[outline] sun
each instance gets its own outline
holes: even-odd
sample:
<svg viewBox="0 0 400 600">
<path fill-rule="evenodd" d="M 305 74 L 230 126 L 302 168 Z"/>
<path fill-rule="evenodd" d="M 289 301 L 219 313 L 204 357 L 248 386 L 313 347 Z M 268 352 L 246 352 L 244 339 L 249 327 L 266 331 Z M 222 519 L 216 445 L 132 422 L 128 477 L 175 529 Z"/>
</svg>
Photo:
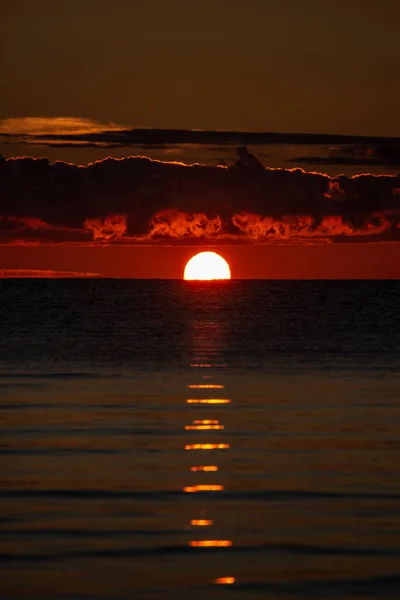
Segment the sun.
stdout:
<svg viewBox="0 0 400 600">
<path fill-rule="evenodd" d="M 202 252 L 195 255 L 187 262 L 183 276 L 184 280 L 224 280 L 231 279 L 231 274 L 229 265 L 225 259 L 217 253 L 208 251 L 209 252 Z"/>
</svg>

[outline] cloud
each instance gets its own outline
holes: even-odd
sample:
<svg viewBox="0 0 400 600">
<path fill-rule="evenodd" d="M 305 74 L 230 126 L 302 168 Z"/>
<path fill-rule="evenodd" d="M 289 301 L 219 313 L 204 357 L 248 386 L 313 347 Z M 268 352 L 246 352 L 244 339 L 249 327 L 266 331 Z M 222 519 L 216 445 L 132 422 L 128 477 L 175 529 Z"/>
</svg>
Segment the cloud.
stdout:
<svg viewBox="0 0 400 600">
<path fill-rule="evenodd" d="M 266 218 L 256 214 L 243 212 L 242 214 L 233 215 L 232 220 L 233 224 L 248 237 L 255 241 L 260 241 L 266 238 L 275 239 L 287 239 L 291 237 L 302 237 L 310 235 L 314 230 L 314 221 L 311 216 L 285 217 L 280 220 L 267 216 Z"/>
<path fill-rule="evenodd" d="M 365 138 L 364 140 L 360 139 L 355 144 L 348 144 L 331 147 L 326 149 L 326 155 L 322 156 L 306 156 L 294 157 L 288 160 L 297 164 L 302 164 L 332 166 L 367 166 L 371 167 L 380 166 L 396 166 L 400 165 L 400 140 L 397 138 L 388 138 L 384 140 L 378 138 L 372 139 Z"/>
<path fill-rule="evenodd" d="M 157 243 L 190 243 L 197 240 L 203 243 L 252 242 L 273 243 L 298 240 L 314 243 L 318 240 L 341 242 L 357 240 L 400 240 L 400 176 L 365 174 L 351 177 L 343 176 L 333 178 L 321 173 L 308 172 L 301 169 L 267 169 L 248 152 L 242 151 L 234 167 L 187 165 L 177 162 L 162 162 L 139 156 L 120 159 L 109 158 L 83 166 L 62 162 L 50 163 L 48 159 L 17 158 L 0 160 L 0 244 L 26 243 L 118 244 Z"/>
<path fill-rule="evenodd" d="M 9 118 L 0 120 L 0 134 L 19 136 L 46 136 L 51 135 L 68 136 L 85 135 L 103 132 L 105 134 L 111 131 L 120 130 L 123 128 L 113 123 L 100 123 L 88 118 L 76 117 L 27 117 L 23 118 Z"/>
<path fill-rule="evenodd" d="M 357 226 L 344 221 L 340 215 L 324 217 L 319 221 L 310 216 L 287 216 L 279 220 L 269 217 L 246 213 L 232 216 L 234 225 L 252 239 L 256 241 L 268 240 L 288 240 L 313 238 L 328 239 L 340 236 L 352 237 L 357 236 L 376 236 L 390 229 L 391 223 L 387 218 L 381 215 L 372 215 Z"/>
<path fill-rule="evenodd" d="M 338 201 L 343 201 L 346 199 L 346 195 L 344 191 L 340 186 L 340 182 L 338 181 L 334 181 L 330 180 L 328 183 L 328 188 L 324 195 L 327 198 Z"/>
<path fill-rule="evenodd" d="M 36 144 L 65 147 L 107 147 L 111 148 L 134 147 L 145 149 L 163 149 L 167 152 L 176 152 L 180 145 L 215 147 L 243 147 L 251 145 L 289 145 L 326 146 L 328 152 L 327 156 L 305 156 L 293 159 L 294 162 L 309 164 L 347 164 L 352 165 L 373 164 L 400 164 L 400 138 L 322 134 L 255 132 L 219 130 L 189 130 L 138 128 L 133 128 L 111 122 L 103 123 L 84 117 L 59 116 L 55 117 L 33 117 L 0 119 L 0 138 L 13 143 L 17 142 L 29 145 Z"/>
<path fill-rule="evenodd" d="M 0 269 L 0 278 L 63 278 L 99 277 L 101 277 L 101 275 L 97 273 L 86 272 L 70 271 L 49 270 L 33 269 Z"/>
<path fill-rule="evenodd" d="M 217 216 L 212 217 L 208 216 L 204 213 L 187 214 L 187 213 L 170 209 L 157 213 L 150 221 L 149 238 L 154 238 L 158 236 L 167 237 L 178 239 L 187 238 L 216 238 L 221 230 L 222 226 L 221 218 Z"/>
<path fill-rule="evenodd" d="M 58 223 L 51 224 L 46 222 L 41 218 L 33 216 L 4 215 L 0 217 L 0 243 L 8 243 L 12 244 L 19 243 L 41 243 L 45 242 L 50 243 L 64 240 L 73 241 L 79 241 L 84 231 L 82 227 L 71 227 Z"/>
<path fill-rule="evenodd" d="M 84 229 L 88 232 L 92 232 L 94 241 L 99 240 L 108 241 L 121 239 L 127 230 L 127 215 L 109 215 L 104 220 L 98 219 L 86 219 L 84 223 Z"/>
<path fill-rule="evenodd" d="M 10 216 L 6 218 L 3 218 L 3 222 L 8 221 L 11 225 L 18 226 L 22 229 L 26 228 L 34 230 L 47 229 L 52 228 L 41 219 L 36 217 L 22 217 Z"/>
</svg>

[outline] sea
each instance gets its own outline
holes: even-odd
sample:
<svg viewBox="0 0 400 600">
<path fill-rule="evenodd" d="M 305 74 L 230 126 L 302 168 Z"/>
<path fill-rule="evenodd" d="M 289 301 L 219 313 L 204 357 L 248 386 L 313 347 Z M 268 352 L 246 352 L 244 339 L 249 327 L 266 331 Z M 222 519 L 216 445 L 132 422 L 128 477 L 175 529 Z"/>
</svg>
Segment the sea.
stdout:
<svg viewBox="0 0 400 600">
<path fill-rule="evenodd" d="M 283 600 L 316 599 L 399 600 L 400 588 L 400 281 L 257 281 L 188 282 L 175 280 L 12 279 L 0 281 L 0 599 L 13 600 L 252 599 Z"/>
</svg>

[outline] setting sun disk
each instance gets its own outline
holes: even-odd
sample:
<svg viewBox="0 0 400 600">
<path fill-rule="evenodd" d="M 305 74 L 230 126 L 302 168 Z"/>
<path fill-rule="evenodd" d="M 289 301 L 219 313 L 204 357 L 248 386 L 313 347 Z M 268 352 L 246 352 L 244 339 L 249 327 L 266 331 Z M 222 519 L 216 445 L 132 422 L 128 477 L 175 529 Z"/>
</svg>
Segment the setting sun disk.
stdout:
<svg viewBox="0 0 400 600">
<path fill-rule="evenodd" d="M 229 265 L 223 257 L 214 252 L 202 252 L 193 256 L 188 262 L 185 267 L 183 276 L 184 280 L 226 280 L 231 279 L 231 274 Z"/>
</svg>

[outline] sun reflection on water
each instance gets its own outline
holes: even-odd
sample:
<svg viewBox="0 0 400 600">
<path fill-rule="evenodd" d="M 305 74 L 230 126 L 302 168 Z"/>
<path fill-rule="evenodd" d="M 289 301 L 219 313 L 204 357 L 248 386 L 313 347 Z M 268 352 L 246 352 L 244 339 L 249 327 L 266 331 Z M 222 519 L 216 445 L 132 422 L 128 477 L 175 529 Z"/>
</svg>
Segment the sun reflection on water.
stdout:
<svg viewBox="0 0 400 600">
<path fill-rule="evenodd" d="M 197 466 L 191 466 L 190 469 L 193 472 L 201 471 L 208 472 L 213 472 L 218 471 L 218 466 L 216 465 L 201 465 Z"/>
<path fill-rule="evenodd" d="M 221 577 L 219 578 L 213 579 L 212 582 L 216 584 L 231 584 L 235 583 L 235 577 Z"/>
<path fill-rule="evenodd" d="M 227 404 L 231 403 L 231 399 L 226 399 L 211 398 L 207 399 L 188 399 L 185 401 L 189 404 Z"/>
<path fill-rule="evenodd" d="M 220 430 L 224 429 L 224 425 L 186 425 L 185 428 L 187 430 Z"/>
<path fill-rule="evenodd" d="M 224 449 L 229 449 L 230 445 L 229 444 L 219 443 L 218 444 L 212 443 L 206 443 L 204 444 L 199 443 L 195 444 L 189 444 L 185 445 L 185 450 L 203 450 Z"/>
<path fill-rule="evenodd" d="M 192 547 L 229 547 L 233 545 L 231 540 L 196 540 L 194 541 L 190 541 L 189 544 Z"/>
<path fill-rule="evenodd" d="M 225 386 L 220 384 L 191 384 L 187 385 L 187 388 L 192 389 L 221 389 L 225 388 Z"/>
<path fill-rule="evenodd" d="M 184 487 L 184 492 L 193 492 L 212 491 L 221 491 L 225 488 L 224 487 L 223 485 L 205 484 L 201 484 L 197 485 Z"/>
<path fill-rule="evenodd" d="M 192 335 L 192 347 L 193 357 L 190 366 L 195 369 L 196 376 L 201 379 L 212 379 L 212 375 L 201 374 L 201 369 L 207 369 L 206 374 L 214 367 L 225 367 L 226 365 L 222 359 L 222 350 L 226 346 L 218 311 L 215 318 L 203 319 L 196 320 L 193 324 Z M 194 418 L 185 425 L 185 431 L 195 436 L 198 440 L 189 440 L 184 446 L 185 451 L 213 451 L 230 449 L 230 444 L 223 440 L 218 442 L 204 442 L 201 438 L 203 430 L 209 432 L 216 431 L 225 432 L 225 424 L 223 419 L 217 419 L 211 414 L 207 414 L 205 418 Z M 183 488 L 184 493 L 199 494 L 201 498 L 210 497 L 215 493 L 224 492 L 224 485 L 215 482 L 205 483 L 201 478 L 202 473 L 210 474 L 204 476 L 212 479 L 214 471 L 220 473 L 220 466 L 216 464 L 195 464 L 190 467 L 190 473 L 199 473 L 194 476 L 200 478 L 199 483 L 191 481 L 189 485 Z M 198 530 L 198 539 L 189 540 L 189 546 L 193 548 L 227 548 L 233 546 L 233 541 L 229 539 L 209 539 L 211 535 L 207 535 L 207 539 L 201 539 L 201 532 L 205 533 L 209 529 L 217 525 L 213 519 L 207 518 L 206 510 L 202 508 L 201 513 L 197 518 L 192 518 L 189 525 Z M 217 406 L 224 410 L 231 402 L 231 398 L 211 397 L 201 397 L 186 399 L 186 405 L 198 405 L 202 405 L 201 411 L 206 411 L 208 406 Z M 213 384 L 209 383 L 194 382 L 185 386 L 190 390 L 199 390 L 199 397 L 202 390 L 216 390 L 216 396 L 219 396 L 217 390 L 225 390 L 225 385 L 221 382 Z M 235 578 L 231 576 L 214 577 L 209 581 L 214 584 L 223 585 L 229 585 L 235 583 Z"/>
</svg>

